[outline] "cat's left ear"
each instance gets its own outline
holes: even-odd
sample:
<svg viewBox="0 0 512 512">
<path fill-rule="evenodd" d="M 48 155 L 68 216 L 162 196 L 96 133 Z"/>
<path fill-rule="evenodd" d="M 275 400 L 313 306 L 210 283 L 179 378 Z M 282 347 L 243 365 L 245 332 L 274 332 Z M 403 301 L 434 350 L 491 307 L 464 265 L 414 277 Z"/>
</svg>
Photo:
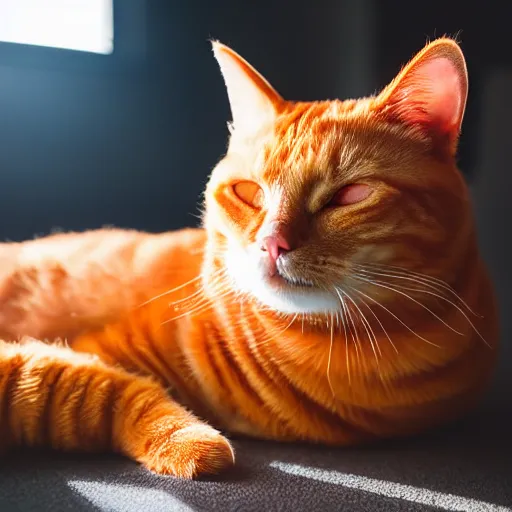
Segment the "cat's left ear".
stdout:
<svg viewBox="0 0 512 512">
<path fill-rule="evenodd" d="M 451 155 L 455 153 L 464 113 L 468 89 L 468 79 L 465 61 L 462 51 L 456 42 L 448 38 L 440 38 L 429 44 L 408 63 L 390 85 L 385 88 L 377 98 L 377 109 L 389 120 L 402 123 L 417 128 L 431 140 L 436 149 Z"/>
<path fill-rule="evenodd" d="M 261 126 L 275 119 L 284 100 L 280 96 L 262 75 L 257 72 L 253 67 L 232 49 L 218 42 L 212 42 L 214 55 L 220 67 L 226 85 L 232 116 L 234 129 L 249 135 L 261 128 Z"/>
</svg>

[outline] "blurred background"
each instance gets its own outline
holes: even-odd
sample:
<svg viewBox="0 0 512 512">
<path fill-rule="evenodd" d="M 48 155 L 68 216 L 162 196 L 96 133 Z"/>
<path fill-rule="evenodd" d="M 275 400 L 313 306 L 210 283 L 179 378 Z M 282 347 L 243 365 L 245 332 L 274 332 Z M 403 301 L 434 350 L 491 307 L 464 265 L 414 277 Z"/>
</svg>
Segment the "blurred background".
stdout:
<svg viewBox="0 0 512 512">
<path fill-rule="evenodd" d="M 472 189 L 484 255 L 488 262 L 503 306 L 504 341 L 512 335 L 510 298 L 512 249 L 508 240 L 511 218 L 512 158 L 510 126 L 512 115 L 511 2 L 481 4 L 432 0 L 427 3 L 367 0 L 319 0 L 315 2 L 248 2 L 221 0 L 45 0 L 0 0 L 0 99 L 0 240 L 20 240 L 55 230 L 82 230 L 108 225 L 158 231 L 196 225 L 200 197 L 210 171 L 225 151 L 229 110 L 223 82 L 207 40 L 216 38 L 231 46 L 263 73 L 285 98 L 300 100 L 355 97 L 374 93 L 391 80 L 405 62 L 429 40 L 445 34 L 458 37 L 467 58 L 470 78 L 470 95 L 460 148 L 460 165 Z M 506 342 L 502 361 L 512 360 Z M 501 379 L 508 374 L 502 362 Z"/>
</svg>

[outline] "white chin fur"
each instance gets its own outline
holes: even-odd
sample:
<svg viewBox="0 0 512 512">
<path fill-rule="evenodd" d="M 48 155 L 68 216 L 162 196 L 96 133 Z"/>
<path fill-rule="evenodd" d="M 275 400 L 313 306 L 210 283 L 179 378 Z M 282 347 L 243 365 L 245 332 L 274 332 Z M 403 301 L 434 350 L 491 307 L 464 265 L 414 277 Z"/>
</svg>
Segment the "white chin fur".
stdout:
<svg viewBox="0 0 512 512">
<path fill-rule="evenodd" d="M 299 288 L 295 289 L 291 287 L 280 290 L 274 288 L 267 281 L 264 270 L 257 257 L 238 247 L 230 243 L 225 254 L 225 263 L 227 271 L 237 289 L 254 297 L 264 305 L 276 311 L 287 314 L 304 313 L 322 313 L 335 312 L 339 310 L 339 303 L 333 295 L 319 289 Z"/>
</svg>

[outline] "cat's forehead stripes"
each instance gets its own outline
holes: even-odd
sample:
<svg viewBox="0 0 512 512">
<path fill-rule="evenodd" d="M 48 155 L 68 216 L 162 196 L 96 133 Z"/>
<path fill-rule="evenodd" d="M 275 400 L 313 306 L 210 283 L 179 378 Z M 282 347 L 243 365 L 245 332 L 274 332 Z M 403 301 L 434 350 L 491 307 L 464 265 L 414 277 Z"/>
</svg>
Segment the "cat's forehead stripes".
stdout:
<svg viewBox="0 0 512 512">
<path fill-rule="evenodd" d="M 261 160 L 261 178 L 268 184 L 278 183 L 282 187 L 314 188 L 315 184 L 327 182 L 333 185 L 358 169 L 364 156 L 355 140 L 353 126 L 354 122 L 353 117 L 356 103 L 352 101 L 334 101 L 330 102 L 302 103 L 294 104 L 292 110 L 281 116 L 276 123 L 274 136 L 265 144 Z"/>
</svg>

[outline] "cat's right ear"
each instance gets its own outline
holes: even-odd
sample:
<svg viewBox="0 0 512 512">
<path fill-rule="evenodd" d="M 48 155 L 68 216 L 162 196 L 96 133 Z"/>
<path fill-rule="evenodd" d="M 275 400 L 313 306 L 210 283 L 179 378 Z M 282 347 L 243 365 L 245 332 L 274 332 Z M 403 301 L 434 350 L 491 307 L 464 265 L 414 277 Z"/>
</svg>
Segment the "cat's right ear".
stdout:
<svg viewBox="0 0 512 512">
<path fill-rule="evenodd" d="M 455 153 L 464 113 L 468 90 L 468 78 L 464 56 L 460 47 L 453 39 L 440 38 L 428 44 L 406 65 L 395 79 L 381 92 L 376 101 L 376 110 L 380 111 L 389 121 L 401 123 L 414 127 L 430 138 L 435 148 L 451 155 Z"/>
<path fill-rule="evenodd" d="M 257 72 L 250 64 L 230 48 L 214 40 L 212 43 L 214 55 L 220 67 L 226 85 L 231 111 L 234 130 L 250 135 L 258 130 L 265 124 L 272 122 L 278 114 L 280 107 L 284 102 L 281 97 L 262 75 Z"/>
</svg>

